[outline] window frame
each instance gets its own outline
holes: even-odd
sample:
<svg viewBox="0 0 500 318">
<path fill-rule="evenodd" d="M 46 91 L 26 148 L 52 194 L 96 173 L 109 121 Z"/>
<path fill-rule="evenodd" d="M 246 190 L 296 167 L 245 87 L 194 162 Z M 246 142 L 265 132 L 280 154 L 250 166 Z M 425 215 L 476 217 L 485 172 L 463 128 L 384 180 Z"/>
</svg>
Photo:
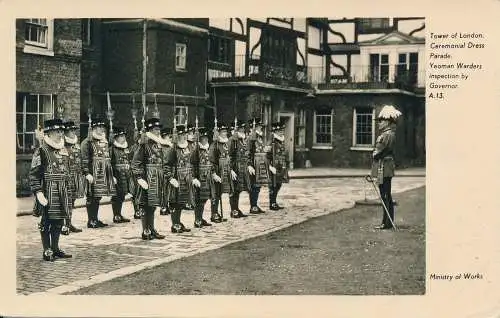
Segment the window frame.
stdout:
<svg viewBox="0 0 500 318">
<path fill-rule="evenodd" d="M 187 69 L 187 44 L 183 43 L 176 43 L 175 58 L 175 67 L 176 71 L 186 71 Z M 183 48 L 183 56 L 181 55 L 179 55 L 179 48 Z M 180 65 L 178 63 L 178 58 L 182 59 L 183 63 Z"/>
<path fill-rule="evenodd" d="M 353 108 L 353 124 L 352 145 L 351 150 L 364 151 L 373 151 L 375 143 L 376 115 L 375 107 L 363 106 L 358 106 Z M 371 119 L 372 124 L 371 135 L 372 140 L 371 144 L 357 144 L 357 128 L 358 118 L 357 109 L 360 108 L 372 108 Z"/>
<path fill-rule="evenodd" d="M 306 120 L 305 109 L 299 109 L 297 116 L 296 114 L 295 135 L 294 137 L 295 141 L 295 148 L 301 149 L 306 148 Z"/>
<path fill-rule="evenodd" d="M 325 114 L 318 114 L 318 112 L 322 112 L 320 110 L 316 110 L 314 111 L 313 122 L 313 144 L 312 148 L 315 149 L 333 149 L 333 122 L 334 112 L 333 108 L 332 108 L 329 115 Z M 326 117 L 329 116 L 330 118 L 330 143 L 317 143 L 317 133 L 318 135 L 317 128 L 317 118 L 320 117 Z"/>
<path fill-rule="evenodd" d="M 33 22 L 32 19 L 25 19 L 24 32 L 25 39 L 24 40 L 24 46 L 23 51 L 24 53 L 41 55 L 54 56 L 53 46 L 54 38 L 54 19 L 46 19 L 46 24 L 44 27 L 42 24 Z M 36 27 L 37 25 L 45 28 L 46 43 L 44 44 L 40 42 L 28 40 L 26 37 L 26 32 L 28 27 Z"/>
<path fill-rule="evenodd" d="M 93 27 L 94 27 L 92 18 L 85 18 L 83 19 L 82 20 L 82 43 L 87 46 L 89 46 L 93 45 Z"/>
<path fill-rule="evenodd" d="M 43 126 L 43 122 L 44 121 L 40 122 L 40 116 L 48 115 L 50 118 L 54 118 L 57 98 L 57 94 L 29 93 L 21 92 L 17 92 L 18 96 L 22 97 L 22 111 L 20 112 L 17 111 L 17 104 L 16 107 L 16 154 L 22 154 L 33 153 L 35 148 L 26 149 L 26 136 L 31 135 L 33 139 L 36 138 L 36 130 L 32 131 L 26 131 L 26 123 L 27 115 L 31 116 L 36 115 L 37 121 L 36 126 L 39 127 Z M 27 98 L 30 96 L 36 96 L 37 102 L 37 112 L 26 112 L 27 104 Z M 40 112 L 41 104 L 41 96 L 50 96 L 50 108 L 51 108 L 49 112 Z M 17 115 L 22 115 L 22 132 L 18 132 L 17 121 Z M 21 148 L 19 142 L 20 135 L 22 139 L 22 146 Z"/>
</svg>

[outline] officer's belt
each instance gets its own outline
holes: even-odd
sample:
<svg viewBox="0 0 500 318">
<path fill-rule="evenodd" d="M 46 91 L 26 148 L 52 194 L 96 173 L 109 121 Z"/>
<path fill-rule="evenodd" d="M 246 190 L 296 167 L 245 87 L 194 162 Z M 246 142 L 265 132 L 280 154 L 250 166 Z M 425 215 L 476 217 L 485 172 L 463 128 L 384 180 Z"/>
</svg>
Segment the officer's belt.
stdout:
<svg viewBox="0 0 500 318">
<path fill-rule="evenodd" d="M 100 160 L 109 161 L 112 159 L 110 158 L 104 157 L 94 156 L 93 159 L 96 160 Z"/>
<path fill-rule="evenodd" d="M 60 182 L 67 181 L 69 176 L 66 174 L 47 174 L 47 172 L 44 176 L 44 181 L 56 182 Z"/>
<path fill-rule="evenodd" d="M 114 166 L 118 169 L 129 169 L 130 167 L 130 165 L 128 164 L 117 164 Z"/>
<path fill-rule="evenodd" d="M 160 164 L 146 164 L 146 167 L 149 168 L 160 168 L 163 166 Z"/>
</svg>

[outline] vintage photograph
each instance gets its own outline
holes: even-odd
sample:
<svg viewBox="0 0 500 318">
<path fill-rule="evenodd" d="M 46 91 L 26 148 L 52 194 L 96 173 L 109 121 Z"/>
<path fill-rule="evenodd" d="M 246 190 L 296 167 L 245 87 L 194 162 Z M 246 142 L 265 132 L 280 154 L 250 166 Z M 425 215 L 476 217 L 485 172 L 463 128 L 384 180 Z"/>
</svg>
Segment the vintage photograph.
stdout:
<svg viewBox="0 0 500 318">
<path fill-rule="evenodd" d="M 424 295 L 426 290 L 426 179 L 425 17 L 209 18 L 92 18 L 78 19 L 20 18 L 16 20 L 16 99 L 17 294 L 90 295 Z"/>
</svg>

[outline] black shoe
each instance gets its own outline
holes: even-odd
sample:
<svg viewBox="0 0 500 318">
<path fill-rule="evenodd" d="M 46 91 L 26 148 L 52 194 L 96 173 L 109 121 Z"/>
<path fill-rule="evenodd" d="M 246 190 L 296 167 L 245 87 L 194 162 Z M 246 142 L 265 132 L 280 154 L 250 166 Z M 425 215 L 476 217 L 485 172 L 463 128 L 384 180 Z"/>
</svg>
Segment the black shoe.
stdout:
<svg viewBox="0 0 500 318">
<path fill-rule="evenodd" d="M 50 249 L 48 249 L 44 251 L 42 255 L 43 256 L 43 260 L 48 261 L 52 261 L 52 263 L 55 259 L 53 251 Z"/>
<path fill-rule="evenodd" d="M 55 257 L 60 258 L 72 258 L 72 255 L 64 252 L 65 251 L 63 251 L 59 249 L 59 250 L 53 253 Z"/>
<path fill-rule="evenodd" d="M 151 232 L 147 233 L 143 231 L 142 236 L 142 240 L 152 240 L 153 238 L 152 234 Z"/>
<path fill-rule="evenodd" d="M 160 209 L 160 215 L 169 215 L 170 213 L 170 211 L 165 207 L 164 207 Z"/>
<path fill-rule="evenodd" d="M 250 211 L 251 214 L 259 214 L 263 213 L 263 211 L 257 207 L 255 206 L 251 208 Z"/>
<path fill-rule="evenodd" d="M 196 220 L 194 223 L 194 227 L 197 228 L 202 228 L 203 226 L 203 222 L 199 220 Z"/>
<path fill-rule="evenodd" d="M 141 219 L 141 211 L 136 211 L 134 214 L 134 219 Z"/>
<path fill-rule="evenodd" d="M 160 234 L 154 229 L 152 230 L 151 231 L 151 235 L 153 239 L 164 239 L 165 237 L 165 236 Z"/>
<path fill-rule="evenodd" d="M 182 228 L 180 224 L 174 224 L 171 228 L 171 232 L 174 233 L 181 233 L 183 232 Z"/>
<path fill-rule="evenodd" d="M 231 218 L 240 218 L 239 214 L 237 210 L 232 210 L 230 214 Z"/>
<path fill-rule="evenodd" d="M 376 226 L 375 229 L 382 230 L 391 229 L 393 228 L 392 225 L 386 225 L 383 224 Z"/>
<path fill-rule="evenodd" d="M 82 229 L 77 228 L 71 224 L 70 224 L 69 228 L 70 232 L 74 233 L 78 233 L 82 232 Z"/>
<path fill-rule="evenodd" d="M 115 215 L 113 218 L 113 222 L 116 223 L 125 223 L 130 222 L 130 220 L 126 218 L 121 215 Z"/>
<path fill-rule="evenodd" d="M 89 221 L 87 224 L 87 227 L 90 228 L 91 228 L 95 229 L 100 227 L 97 223 L 96 221 L 92 220 L 93 221 Z"/>
<path fill-rule="evenodd" d="M 189 232 L 192 230 L 190 229 L 185 227 L 184 224 L 180 223 L 180 225 L 182 229 L 183 232 Z"/>
<path fill-rule="evenodd" d="M 216 213 L 218 214 L 212 214 L 211 219 L 212 222 L 215 223 L 220 223 L 222 222 L 222 218 L 220 214 Z"/>
<path fill-rule="evenodd" d="M 270 205 L 270 210 L 276 211 L 281 209 L 280 208 L 276 203 L 275 203 L 274 203 Z"/>
<path fill-rule="evenodd" d="M 103 221 L 97 220 L 96 223 L 97 221 L 97 226 L 100 227 L 107 227 L 108 225 L 108 224 L 101 222 Z"/>
<path fill-rule="evenodd" d="M 202 226 L 212 226 L 212 224 L 207 222 L 206 220 L 202 219 L 201 223 L 202 221 Z"/>
</svg>

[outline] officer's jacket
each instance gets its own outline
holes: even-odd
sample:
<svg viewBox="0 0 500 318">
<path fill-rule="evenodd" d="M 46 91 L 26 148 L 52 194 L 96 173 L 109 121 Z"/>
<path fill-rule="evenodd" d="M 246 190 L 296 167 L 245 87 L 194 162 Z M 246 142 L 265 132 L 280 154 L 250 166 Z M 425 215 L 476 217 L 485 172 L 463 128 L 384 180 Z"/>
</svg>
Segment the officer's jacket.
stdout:
<svg viewBox="0 0 500 318">
<path fill-rule="evenodd" d="M 372 173 L 372 177 L 377 177 L 379 182 L 382 183 L 384 177 L 393 177 L 395 169 L 394 155 L 394 151 L 396 136 L 394 127 L 386 127 L 377 138 L 373 155 Z"/>
</svg>

